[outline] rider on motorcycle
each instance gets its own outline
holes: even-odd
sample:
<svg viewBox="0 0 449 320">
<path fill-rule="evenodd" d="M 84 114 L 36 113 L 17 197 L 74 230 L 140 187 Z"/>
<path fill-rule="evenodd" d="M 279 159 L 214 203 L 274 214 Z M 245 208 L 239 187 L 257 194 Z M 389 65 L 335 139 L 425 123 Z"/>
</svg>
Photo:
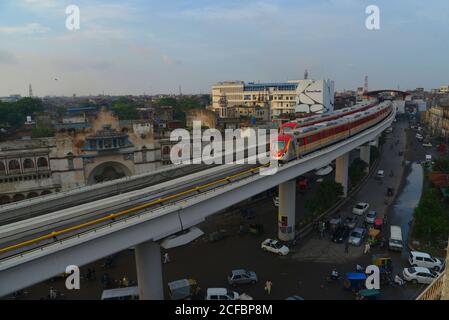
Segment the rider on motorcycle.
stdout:
<svg viewBox="0 0 449 320">
<path fill-rule="evenodd" d="M 337 270 L 336 269 L 335 267 L 331 272 L 331 279 L 334 280 L 338 279 L 339 278 L 339 274 Z"/>
</svg>

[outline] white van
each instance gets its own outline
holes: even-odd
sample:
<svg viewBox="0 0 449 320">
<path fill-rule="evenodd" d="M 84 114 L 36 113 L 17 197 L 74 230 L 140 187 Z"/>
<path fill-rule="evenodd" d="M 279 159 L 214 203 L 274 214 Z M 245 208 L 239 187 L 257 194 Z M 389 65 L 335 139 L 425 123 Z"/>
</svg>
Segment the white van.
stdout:
<svg viewBox="0 0 449 320">
<path fill-rule="evenodd" d="M 423 267 L 439 272 L 444 268 L 444 262 L 439 259 L 432 257 L 430 254 L 422 252 L 415 251 L 411 251 L 409 257 L 409 262 L 411 266 L 416 267 Z"/>
<path fill-rule="evenodd" d="M 400 226 L 391 225 L 390 228 L 389 248 L 391 250 L 402 251 L 403 248 L 402 231 Z"/>
<path fill-rule="evenodd" d="M 101 300 L 138 300 L 139 298 L 139 291 L 138 286 L 134 286 L 132 287 L 128 287 L 112 289 L 104 290 L 101 297 Z"/>
<path fill-rule="evenodd" d="M 239 299 L 239 295 L 237 292 L 224 288 L 208 288 L 207 291 L 206 295 L 205 300 L 235 300 Z"/>
</svg>

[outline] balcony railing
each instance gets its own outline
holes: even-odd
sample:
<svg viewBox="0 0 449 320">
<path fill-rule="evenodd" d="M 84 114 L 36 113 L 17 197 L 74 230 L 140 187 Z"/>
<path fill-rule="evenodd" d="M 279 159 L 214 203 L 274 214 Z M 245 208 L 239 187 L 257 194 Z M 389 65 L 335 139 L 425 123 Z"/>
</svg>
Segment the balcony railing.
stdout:
<svg viewBox="0 0 449 320">
<path fill-rule="evenodd" d="M 439 300 L 441 297 L 444 282 L 444 278 L 445 272 L 443 272 L 415 299 L 418 300 Z"/>
</svg>

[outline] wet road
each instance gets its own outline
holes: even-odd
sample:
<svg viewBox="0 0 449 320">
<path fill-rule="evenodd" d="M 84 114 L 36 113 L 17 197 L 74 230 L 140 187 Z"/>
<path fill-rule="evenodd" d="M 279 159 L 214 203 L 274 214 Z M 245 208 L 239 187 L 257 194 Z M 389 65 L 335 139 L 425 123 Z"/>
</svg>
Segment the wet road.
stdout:
<svg viewBox="0 0 449 320">
<path fill-rule="evenodd" d="M 202 288 L 213 287 L 227 287 L 226 276 L 232 269 L 243 268 L 256 271 L 260 282 L 254 285 L 242 286 L 236 289 L 239 293 L 245 292 L 256 299 L 283 299 L 292 295 L 299 295 L 307 299 L 353 299 L 352 293 L 344 290 L 342 283 L 326 283 L 325 278 L 334 266 L 342 273 L 354 270 L 357 263 L 364 265 L 371 264 L 371 254 L 363 254 L 363 247 L 349 247 L 349 253 L 345 253 L 344 244 L 334 244 L 328 239 L 321 239 L 316 235 L 303 240 L 296 246 L 291 249 L 292 253 L 284 258 L 260 250 L 260 244 L 266 237 L 277 237 L 277 209 L 273 205 L 273 200 L 269 198 L 252 205 L 256 212 L 256 222 L 264 225 L 264 233 L 260 235 L 238 235 L 239 225 L 245 222 L 240 214 L 229 212 L 212 217 L 198 227 L 207 233 L 225 228 L 228 237 L 217 242 L 209 242 L 206 236 L 186 246 L 168 250 L 172 262 L 163 266 L 164 283 L 183 278 L 195 278 Z M 385 171 L 385 178 L 380 181 L 371 178 L 342 210 L 342 214 L 349 215 L 353 204 L 360 201 L 366 201 L 378 212 L 380 217 L 387 215 L 388 222 L 399 223 L 407 229 L 414 205 L 419 198 L 422 181 L 420 166 L 411 164 L 423 158 L 423 150 L 419 150 L 419 146 L 407 144 L 405 130 L 408 126 L 407 121 L 398 121 L 392 134 L 388 135 L 378 168 Z M 98 280 L 92 282 L 83 281 L 81 290 L 69 292 L 63 288 L 63 281 L 59 280 L 53 283 L 47 282 L 29 288 L 27 298 L 38 298 L 47 296 L 49 287 L 53 286 L 71 299 L 99 299 L 102 290 Z M 113 279 L 119 279 L 125 275 L 131 279 L 136 279 L 133 250 L 127 250 L 117 255 L 115 267 L 103 271 L 100 262 L 90 265 L 95 267 L 98 279 L 104 273 L 108 273 Z M 405 288 L 386 287 L 382 289 L 382 299 L 414 299 L 424 287 L 407 284 Z M 401 272 L 403 267 L 408 266 L 406 254 L 384 252 L 392 257 L 395 273 Z M 386 186 L 393 186 L 397 192 L 401 192 L 395 204 L 389 207 L 384 203 Z M 302 215 L 304 200 L 313 195 L 313 189 L 304 194 L 297 193 L 297 216 Z M 273 281 L 273 288 L 270 296 L 264 290 L 264 283 L 268 280 Z M 399 151 L 406 151 L 405 154 L 410 162 L 410 167 L 403 165 L 404 156 L 399 156 Z M 383 249 L 373 248 L 371 253 L 384 253 Z M 384 236 L 388 237 L 389 233 L 388 228 L 384 228 Z M 408 175 L 407 181 L 402 179 L 403 171 Z M 395 172 L 392 177 L 387 176 L 390 171 Z"/>
</svg>

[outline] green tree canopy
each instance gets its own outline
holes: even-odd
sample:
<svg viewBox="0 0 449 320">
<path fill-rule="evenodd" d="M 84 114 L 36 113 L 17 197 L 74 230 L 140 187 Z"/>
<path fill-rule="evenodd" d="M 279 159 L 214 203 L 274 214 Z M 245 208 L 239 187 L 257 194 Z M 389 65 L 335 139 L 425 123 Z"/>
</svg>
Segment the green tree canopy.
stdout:
<svg viewBox="0 0 449 320">
<path fill-rule="evenodd" d="M 22 127 L 25 121 L 27 116 L 33 116 L 37 112 L 41 112 L 44 110 L 43 105 L 41 100 L 37 98 L 31 98 L 27 97 L 21 99 L 16 102 L 8 103 L 0 102 L 0 124 L 3 126 L 7 126 L 11 127 L 18 128 Z"/>
<path fill-rule="evenodd" d="M 194 96 L 182 96 L 177 98 L 171 97 L 165 97 L 160 99 L 155 102 L 157 106 L 173 106 L 173 116 L 174 120 L 180 120 L 185 126 L 186 118 L 186 112 L 193 109 L 204 108 L 206 101 L 202 97 Z"/>
<path fill-rule="evenodd" d="M 316 192 L 312 198 L 306 201 L 305 206 L 309 211 L 315 214 L 321 213 L 328 209 L 338 201 L 343 194 L 343 186 L 339 183 L 332 180 L 325 180 L 319 184 Z"/>
<path fill-rule="evenodd" d="M 359 183 L 366 174 L 367 163 L 360 159 L 361 158 L 356 158 L 351 164 L 348 169 L 349 182 L 350 182 L 351 187 L 353 187 Z"/>
<path fill-rule="evenodd" d="M 54 132 L 51 128 L 43 127 L 38 127 L 33 129 L 32 130 L 32 138 L 39 138 L 50 137 L 54 136 Z"/>
<path fill-rule="evenodd" d="M 126 97 L 120 97 L 120 98 L 113 102 L 111 106 L 111 110 L 118 116 L 120 120 L 133 120 L 138 119 L 139 115 L 137 108 L 137 104 L 133 101 L 130 99 Z"/>
<path fill-rule="evenodd" d="M 413 232 L 418 237 L 423 237 L 430 240 L 445 239 L 447 240 L 449 233 L 449 211 L 442 203 L 439 194 L 439 190 L 435 188 L 429 188 L 424 193 L 417 208 L 414 211 L 414 219 Z"/>
<path fill-rule="evenodd" d="M 441 158 L 437 158 L 439 159 L 436 159 L 432 167 L 433 171 L 437 171 L 447 173 L 449 173 L 449 159 Z"/>
</svg>

